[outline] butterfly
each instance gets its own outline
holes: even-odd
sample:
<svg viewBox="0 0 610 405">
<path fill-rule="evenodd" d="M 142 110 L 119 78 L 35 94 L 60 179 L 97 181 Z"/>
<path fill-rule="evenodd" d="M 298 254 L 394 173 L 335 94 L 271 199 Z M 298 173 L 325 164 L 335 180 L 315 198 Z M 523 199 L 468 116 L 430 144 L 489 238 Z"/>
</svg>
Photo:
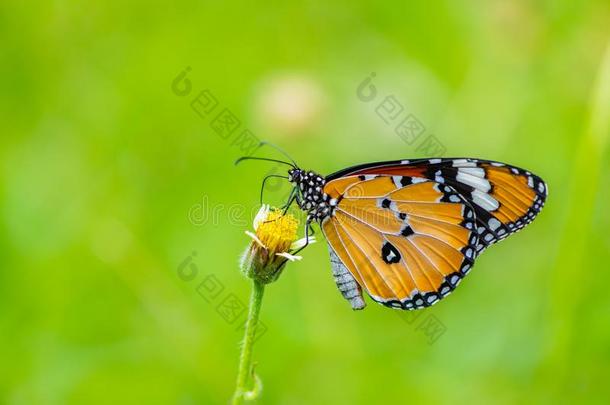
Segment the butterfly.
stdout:
<svg viewBox="0 0 610 405">
<path fill-rule="evenodd" d="M 306 233 L 308 238 L 313 223 L 318 223 L 328 243 L 333 277 L 340 292 L 355 311 L 366 307 L 363 295 L 364 291 L 375 301 L 388 307 L 406 310 L 414 310 L 432 306 L 450 294 L 471 270 L 478 255 L 493 244 L 520 230 L 532 221 L 543 208 L 549 189 L 541 178 L 530 172 L 511 165 L 493 161 L 468 158 L 439 158 L 389 161 L 363 164 L 347 168 L 326 176 L 300 169 L 296 164 L 272 159 L 247 157 L 242 159 L 272 160 L 290 165 L 286 178 L 293 186 L 286 208 L 294 202 L 307 214 Z"/>
</svg>

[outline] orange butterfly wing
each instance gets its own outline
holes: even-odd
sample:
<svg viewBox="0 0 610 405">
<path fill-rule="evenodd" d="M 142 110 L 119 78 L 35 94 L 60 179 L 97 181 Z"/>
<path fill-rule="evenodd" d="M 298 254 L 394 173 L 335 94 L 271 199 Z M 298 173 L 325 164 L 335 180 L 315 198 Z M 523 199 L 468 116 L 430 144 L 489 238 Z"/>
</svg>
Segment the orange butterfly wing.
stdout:
<svg viewBox="0 0 610 405">
<path fill-rule="evenodd" d="M 324 191 L 338 202 L 334 215 L 322 221 L 322 228 L 329 241 L 334 274 L 339 288 L 355 309 L 364 308 L 360 290 L 365 289 L 374 300 L 395 308 L 416 309 L 433 304 L 451 292 L 472 266 L 476 256 L 487 247 L 521 229 L 532 221 L 543 208 L 549 188 L 542 179 L 526 170 L 497 162 L 464 158 L 454 159 L 425 159 L 372 163 L 349 168 L 328 176 Z"/>
<path fill-rule="evenodd" d="M 331 260 L 336 281 L 340 289 L 355 309 L 364 308 L 364 302 L 359 293 L 364 288 L 375 301 L 391 307 L 406 309 L 416 309 L 432 305 L 452 291 L 474 263 L 478 238 L 475 230 L 473 209 L 452 187 L 422 178 L 384 175 L 344 176 L 326 183 L 324 192 L 338 201 L 333 215 L 322 222 L 322 228 L 331 248 Z"/>
</svg>

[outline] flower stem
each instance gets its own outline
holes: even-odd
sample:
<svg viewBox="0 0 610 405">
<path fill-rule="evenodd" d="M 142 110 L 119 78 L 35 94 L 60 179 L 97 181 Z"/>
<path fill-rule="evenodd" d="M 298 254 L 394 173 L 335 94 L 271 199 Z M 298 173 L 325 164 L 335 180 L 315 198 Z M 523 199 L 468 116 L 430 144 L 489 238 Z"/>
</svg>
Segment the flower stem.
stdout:
<svg viewBox="0 0 610 405">
<path fill-rule="evenodd" d="M 249 306 L 248 316 L 246 322 L 244 339 L 241 351 L 238 374 L 236 389 L 233 397 L 232 404 L 235 405 L 242 404 L 245 396 L 252 400 L 256 396 L 257 392 L 249 392 L 246 387 L 247 380 L 252 368 L 251 364 L 252 352 L 259 316 L 264 290 L 264 285 L 257 280 L 253 280 L 253 286 Z M 261 387 L 257 387 L 260 383 L 252 371 L 254 379 L 255 386 L 252 391 L 257 391 Z"/>
</svg>

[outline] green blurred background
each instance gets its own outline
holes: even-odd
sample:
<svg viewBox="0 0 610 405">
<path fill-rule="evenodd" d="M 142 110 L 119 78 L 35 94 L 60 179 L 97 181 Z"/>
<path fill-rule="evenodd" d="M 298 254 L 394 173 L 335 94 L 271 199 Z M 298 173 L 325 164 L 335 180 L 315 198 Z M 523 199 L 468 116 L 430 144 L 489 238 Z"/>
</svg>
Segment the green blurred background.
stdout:
<svg viewBox="0 0 610 405">
<path fill-rule="evenodd" d="M 237 269 L 264 175 L 280 169 L 265 163 L 232 164 L 245 150 L 239 134 L 244 130 L 285 147 L 303 167 L 329 173 L 355 163 L 426 156 L 426 151 L 404 141 L 375 112 L 384 97 L 392 95 L 426 127 L 424 136 L 435 135 L 445 156 L 472 156 L 509 162 L 540 174 L 551 186 L 547 207 L 530 228 L 482 254 L 472 274 L 452 296 L 428 311 L 406 316 L 372 303 L 364 311 L 353 313 L 334 285 L 324 241 L 305 249 L 303 261 L 289 266 L 278 282 L 267 289 L 261 317 L 266 329 L 255 346 L 254 358 L 265 388 L 258 404 L 477 403 L 607 403 L 610 396 L 609 236 L 610 162 L 606 147 L 610 125 L 610 4 L 606 1 L 495 1 L 458 4 L 454 2 L 373 2 L 220 4 L 215 2 L 181 1 L 165 4 L 145 2 L 5 1 L 0 4 L 1 157 L 0 402 L 10 404 L 223 404 L 231 397 L 236 376 L 242 317 L 228 316 L 222 303 L 248 301 L 249 285 Z M 225 107 L 240 121 L 240 127 L 226 139 L 213 129 L 212 119 Z M 212 114 L 199 116 L 190 104 L 206 88 L 219 104 Z M 356 88 L 374 71 L 377 99 L 366 103 L 357 97 Z M 265 201 L 280 205 L 288 188 L 272 181 Z M 187 66 L 190 85 L 172 82 Z M 444 333 L 431 335 L 426 327 L 432 318 Z M 196 278 L 184 280 L 178 267 Z M 277 156 L 271 148 L 258 154 Z"/>
</svg>

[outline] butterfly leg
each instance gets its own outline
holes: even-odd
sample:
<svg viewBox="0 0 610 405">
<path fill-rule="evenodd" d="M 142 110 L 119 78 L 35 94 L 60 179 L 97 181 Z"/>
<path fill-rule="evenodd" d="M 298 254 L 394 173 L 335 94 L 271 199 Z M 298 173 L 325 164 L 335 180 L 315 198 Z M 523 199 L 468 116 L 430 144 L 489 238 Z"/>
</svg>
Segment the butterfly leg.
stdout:
<svg viewBox="0 0 610 405">
<path fill-rule="evenodd" d="M 296 251 L 291 254 L 295 255 L 297 254 L 301 251 L 306 247 L 307 247 L 310 242 L 309 238 L 310 236 L 310 231 L 312 232 L 311 235 L 313 235 L 313 229 L 311 225 L 312 220 L 313 219 L 308 217 L 305 227 L 305 242 L 304 246 L 303 246 Z"/>
<path fill-rule="evenodd" d="M 283 210 L 282 216 L 286 215 L 287 212 L 290 207 L 295 200 L 296 200 L 297 196 L 295 192 L 295 189 L 293 189 L 290 194 L 288 200 L 288 202 L 280 208 Z M 271 221 L 265 221 L 264 223 L 273 222 Z M 261 206 L 262 204 L 262 199 L 261 201 Z"/>
<path fill-rule="evenodd" d="M 296 188 L 293 188 L 288 198 L 288 202 L 283 206 L 282 207 L 283 211 L 283 215 L 285 215 L 288 210 L 293 203 L 296 199 L 297 198 L 296 193 Z"/>
</svg>

